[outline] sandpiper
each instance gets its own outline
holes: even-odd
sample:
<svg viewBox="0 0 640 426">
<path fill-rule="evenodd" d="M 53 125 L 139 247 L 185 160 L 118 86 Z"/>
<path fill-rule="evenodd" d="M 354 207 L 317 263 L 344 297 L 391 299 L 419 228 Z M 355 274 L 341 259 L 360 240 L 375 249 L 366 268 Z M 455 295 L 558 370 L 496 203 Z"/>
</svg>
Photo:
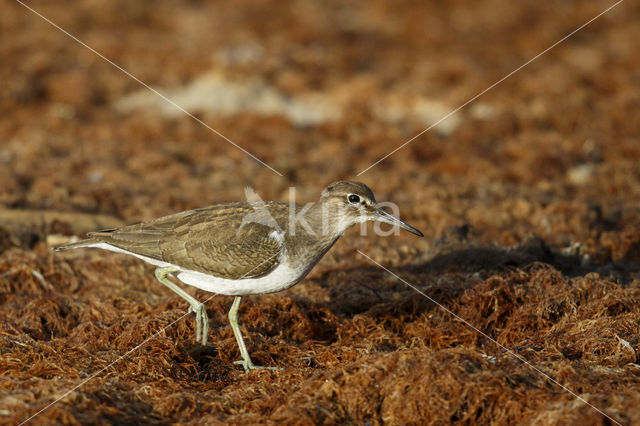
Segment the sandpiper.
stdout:
<svg viewBox="0 0 640 426">
<path fill-rule="evenodd" d="M 206 345 L 208 332 L 208 319 L 204 305 L 168 278 L 172 276 L 186 284 L 214 293 L 235 296 L 228 317 L 243 360 L 234 362 L 243 366 L 245 371 L 257 368 L 275 368 L 257 366 L 252 363 L 238 324 L 237 315 L 242 296 L 277 292 L 288 288 L 301 281 L 344 232 L 353 225 L 367 221 L 381 221 L 404 229 L 418 236 L 424 236 L 420 231 L 380 208 L 370 188 L 360 182 L 340 181 L 327 186 L 316 203 L 304 207 L 283 202 L 240 202 L 210 206 L 182 212 L 153 220 L 116 229 L 89 233 L 88 239 L 55 248 L 59 250 L 87 247 L 99 248 L 135 256 L 157 267 L 154 274 L 158 280 L 189 303 L 196 317 L 196 341 Z"/>
</svg>

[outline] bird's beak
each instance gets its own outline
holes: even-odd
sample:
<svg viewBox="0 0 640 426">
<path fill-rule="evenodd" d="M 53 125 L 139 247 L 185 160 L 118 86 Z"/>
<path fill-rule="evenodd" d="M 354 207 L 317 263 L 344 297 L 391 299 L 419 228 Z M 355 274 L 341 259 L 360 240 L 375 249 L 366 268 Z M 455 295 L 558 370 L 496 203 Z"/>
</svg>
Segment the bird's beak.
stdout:
<svg viewBox="0 0 640 426">
<path fill-rule="evenodd" d="M 420 237 L 424 237 L 424 234 L 422 232 L 396 217 L 388 213 L 380 208 L 379 207 L 376 211 L 375 219 L 382 222 L 389 224 L 393 226 L 397 226 L 410 232 Z"/>
</svg>

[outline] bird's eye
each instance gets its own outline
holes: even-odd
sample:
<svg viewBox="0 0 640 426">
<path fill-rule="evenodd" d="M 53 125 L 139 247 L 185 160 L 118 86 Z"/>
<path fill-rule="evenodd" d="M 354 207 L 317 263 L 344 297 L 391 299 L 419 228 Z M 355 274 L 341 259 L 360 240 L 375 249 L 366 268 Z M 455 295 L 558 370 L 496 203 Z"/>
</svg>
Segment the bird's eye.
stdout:
<svg viewBox="0 0 640 426">
<path fill-rule="evenodd" d="M 350 194 L 349 196 L 348 194 L 348 201 L 353 204 L 359 203 L 360 202 L 360 198 L 359 196 L 354 194 Z"/>
</svg>

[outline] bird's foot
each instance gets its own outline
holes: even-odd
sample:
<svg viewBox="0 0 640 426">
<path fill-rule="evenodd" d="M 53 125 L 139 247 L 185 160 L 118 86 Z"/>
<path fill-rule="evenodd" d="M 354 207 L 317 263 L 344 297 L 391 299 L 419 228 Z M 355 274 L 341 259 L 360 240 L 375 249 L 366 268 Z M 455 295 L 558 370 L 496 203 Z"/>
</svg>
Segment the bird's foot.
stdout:
<svg viewBox="0 0 640 426">
<path fill-rule="evenodd" d="M 249 359 L 244 359 L 242 360 L 234 361 L 234 364 L 243 366 L 245 373 L 249 372 L 251 370 L 257 369 L 275 371 L 284 371 L 284 368 L 274 367 L 260 366 L 253 364 L 251 360 Z"/>
<path fill-rule="evenodd" d="M 196 320 L 196 343 L 201 343 L 203 347 L 207 345 L 208 329 L 208 318 L 204 304 L 199 302 L 191 305 L 189 310 L 195 314 Z"/>
</svg>

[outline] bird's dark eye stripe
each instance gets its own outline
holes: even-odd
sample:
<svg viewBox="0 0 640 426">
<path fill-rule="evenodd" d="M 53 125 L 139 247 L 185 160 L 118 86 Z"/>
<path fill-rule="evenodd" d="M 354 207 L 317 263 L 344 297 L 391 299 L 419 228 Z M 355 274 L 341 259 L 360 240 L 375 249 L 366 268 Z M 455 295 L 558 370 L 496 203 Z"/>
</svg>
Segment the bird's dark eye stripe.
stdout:
<svg viewBox="0 0 640 426">
<path fill-rule="evenodd" d="M 351 203 L 356 203 L 360 202 L 360 198 L 359 196 L 354 194 L 350 194 L 348 197 L 348 201 Z"/>
</svg>

